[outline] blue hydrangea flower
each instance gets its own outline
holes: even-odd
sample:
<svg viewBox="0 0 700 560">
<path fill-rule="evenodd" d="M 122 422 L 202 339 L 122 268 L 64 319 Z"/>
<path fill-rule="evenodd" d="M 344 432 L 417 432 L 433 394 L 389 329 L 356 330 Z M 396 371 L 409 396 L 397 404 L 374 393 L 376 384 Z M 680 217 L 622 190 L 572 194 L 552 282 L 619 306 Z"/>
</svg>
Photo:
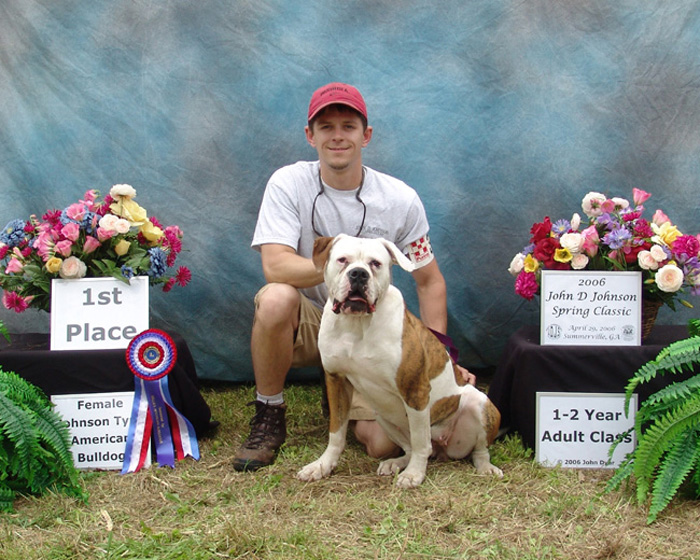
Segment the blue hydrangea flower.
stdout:
<svg viewBox="0 0 700 560">
<path fill-rule="evenodd" d="M 95 221 L 96 213 L 89 211 L 84 214 L 85 215 L 83 219 L 79 224 L 80 228 L 84 230 L 89 234 L 93 234 L 95 229 L 93 226 L 93 222 Z"/>
<path fill-rule="evenodd" d="M 156 247 L 148 250 L 151 266 L 148 275 L 155 278 L 158 278 L 164 275 L 167 267 L 167 254 L 160 248 Z"/>
<path fill-rule="evenodd" d="M 27 238 L 24 230 L 25 225 L 25 221 L 21 219 L 14 219 L 7 224 L 0 233 L 0 241 L 11 248 L 18 246 Z"/>
<path fill-rule="evenodd" d="M 133 268 L 125 265 L 122 265 L 121 270 L 122 274 L 125 278 L 129 279 L 133 278 L 135 274 Z"/>
</svg>

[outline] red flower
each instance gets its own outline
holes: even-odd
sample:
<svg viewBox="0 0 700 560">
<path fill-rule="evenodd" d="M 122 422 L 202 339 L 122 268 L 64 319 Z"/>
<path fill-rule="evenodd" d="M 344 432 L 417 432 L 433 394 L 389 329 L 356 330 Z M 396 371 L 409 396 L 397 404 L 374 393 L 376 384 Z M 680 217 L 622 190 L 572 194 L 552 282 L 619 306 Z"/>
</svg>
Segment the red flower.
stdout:
<svg viewBox="0 0 700 560">
<path fill-rule="evenodd" d="M 551 231 L 552 226 L 550 218 L 548 216 L 544 218 L 543 222 L 533 224 L 533 225 L 530 231 L 532 235 L 530 242 L 533 243 L 537 243 L 542 240 L 550 237 Z"/>
<path fill-rule="evenodd" d="M 542 262 L 546 268 L 558 270 L 567 270 L 571 267 L 566 263 L 562 263 L 554 260 L 554 257 L 556 250 L 561 248 L 559 241 L 556 238 L 548 237 L 536 243 L 533 253 L 533 256 L 538 260 Z"/>
<path fill-rule="evenodd" d="M 631 264 L 637 263 L 638 253 L 644 250 L 649 250 L 651 247 L 651 243 L 645 242 L 641 244 L 636 246 L 626 246 L 622 248 L 622 249 L 626 263 Z"/>
<path fill-rule="evenodd" d="M 633 232 L 635 236 L 645 238 L 651 238 L 654 234 L 648 221 L 644 219 L 639 219 L 635 224 Z"/>
</svg>

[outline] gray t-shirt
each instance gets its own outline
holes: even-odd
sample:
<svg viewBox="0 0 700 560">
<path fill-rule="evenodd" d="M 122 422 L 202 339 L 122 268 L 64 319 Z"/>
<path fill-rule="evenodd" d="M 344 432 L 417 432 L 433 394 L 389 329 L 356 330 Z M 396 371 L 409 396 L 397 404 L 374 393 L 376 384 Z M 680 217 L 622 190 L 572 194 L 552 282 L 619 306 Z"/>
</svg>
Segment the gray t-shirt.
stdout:
<svg viewBox="0 0 700 560">
<path fill-rule="evenodd" d="M 428 237 L 429 228 L 423 204 L 414 189 L 398 179 L 365 167 L 364 183 L 359 194 L 366 207 L 366 216 L 362 225 L 364 207 L 356 198 L 357 190 L 341 191 L 324 184 L 324 193 L 316 199 L 320 191 L 319 176 L 319 162 L 300 162 L 278 169 L 270 178 L 264 194 L 251 246 L 259 251 L 262 244 L 280 244 L 289 246 L 302 256 L 310 258 L 317 235 L 314 230 L 323 236 L 334 236 L 341 233 L 368 238 L 382 238 L 392 241 L 420 267 L 429 263 L 433 258 Z M 322 284 L 301 291 L 321 308 L 327 297 L 326 286 Z M 312 213 L 315 198 L 316 204 L 312 226 Z"/>
</svg>

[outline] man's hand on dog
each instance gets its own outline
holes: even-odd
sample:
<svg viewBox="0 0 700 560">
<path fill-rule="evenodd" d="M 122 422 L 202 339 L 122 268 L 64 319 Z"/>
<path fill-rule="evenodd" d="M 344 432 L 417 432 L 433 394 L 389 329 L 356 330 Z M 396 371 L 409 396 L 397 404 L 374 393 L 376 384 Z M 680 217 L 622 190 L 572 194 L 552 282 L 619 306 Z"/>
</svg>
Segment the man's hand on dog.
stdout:
<svg viewBox="0 0 700 560">
<path fill-rule="evenodd" d="M 455 364 L 458 371 L 466 382 L 476 387 L 476 376 L 465 368 L 457 364 Z"/>
</svg>

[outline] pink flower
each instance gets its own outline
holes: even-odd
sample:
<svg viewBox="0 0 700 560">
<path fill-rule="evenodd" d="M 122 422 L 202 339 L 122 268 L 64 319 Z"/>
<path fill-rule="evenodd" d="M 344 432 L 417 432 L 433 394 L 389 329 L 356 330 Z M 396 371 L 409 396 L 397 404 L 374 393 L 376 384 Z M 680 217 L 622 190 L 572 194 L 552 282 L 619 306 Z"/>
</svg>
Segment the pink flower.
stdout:
<svg viewBox="0 0 700 560">
<path fill-rule="evenodd" d="M 657 209 L 652 218 L 652 222 L 657 225 L 661 225 L 665 223 L 670 222 L 670 220 L 666 214 L 661 210 Z"/>
<path fill-rule="evenodd" d="M 590 226 L 581 232 L 583 239 L 582 250 L 586 253 L 591 257 L 596 256 L 598 252 L 600 240 L 598 233 L 595 226 Z"/>
<path fill-rule="evenodd" d="M 49 231 L 42 231 L 35 240 L 33 244 L 34 248 L 37 250 L 37 254 L 46 262 L 54 255 L 55 241 L 51 232 Z"/>
<path fill-rule="evenodd" d="M 515 292 L 519 295 L 529 300 L 533 299 L 539 288 L 537 282 L 535 273 L 528 273 L 523 270 L 516 279 L 515 286 Z"/>
<path fill-rule="evenodd" d="M 73 222 L 70 222 L 61 228 L 61 235 L 72 242 L 76 241 L 78 239 L 80 232 L 80 228 L 78 224 Z"/>
<path fill-rule="evenodd" d="M 68 218 L 77 222 L 81 222 L 85 215 L 86 209 L 85 205 L 81 203 L 74 203 L 67 207 L 65 211 Z"/>
<path fill-rule="evenodd" d="M 34 297 L 29 297 L 25 298 L 21 296 L 15 292 L 4 292 L 2 298 L 2 302 L 6 309 L 16 311 L 14 312 L 20 313 L 26 310 L 29 306 L 29 304 Z"/>
<path fill-rule="evenodd" d="M 69 240 L 63 240 L 55 243 L 55 251 L 61 255 L 67 257 L 71 255 L 72 247 L 72 242 Z"/>
<path fill-rule="evenodd" d="M 606 199 L 600 206 L 600 210 L 604 213 L 610 213 L 615 211 L 617 207 L 616 201 L 612 199 Z"/>
<path fill-rule="evenodd" d="M 187 267 L 181 266 L 178 270 L 175 277 L 177 282 L 179 286 L 184 287 L 189 283 L 192 277 L 191 271 Z"/>
<path fill-rule="evenodd" d="M 88 207 L 92 208 L 93 204 L 97 197 L 97 191 L 93 189 L 89 189 L 91 190 L 86 191 L 84 195 L 84 199 L 79 202 L 84 202 Z"/>
<path fill-rule="evenodd" d="M 98 240 L 102 242 L 103 242 L 109 239 L 117 234 L 118 233 L 114 230 L 109 230 L 102 227 L 98 227 L 97 230 Z"/>
<path fill-rule="evenodd" d="M 24 264 L 16 257 L 12 257 L 9 262 L 5 270 L 5 274 L 15 274 L 20 272 L 24 269 Z"/>
<path fill-rule="evenodd" d="M 681 235 L 674 240 L 671 247 L 673 252 L 678 258 L 679 262 L 684 262 L 690 258 L 697 257 L 700 252 L 700 243 L 696 237 L 689 235 Z"/>
<path fill-rule="evenodd" d="M 83 248 L 83 253 L 87 254 L 91 253 L 101 246 L 101 244 L 99 240 L 92 236 L 87 236 Z"/>
<path fill-rule="evenodd" d="M 636 207 L 640 205 L 650 198 L 651 194 L 647 192 L 637 188 L 633 188 L 633 201 Z"/>
<path fill-rule="evenodd" d="M 176 278 L 172 277 L 167 280 L 163 287 L 163 292 L 167 292 L 171 291 L 174 286 L 176 282 Z"/>
</svg>

